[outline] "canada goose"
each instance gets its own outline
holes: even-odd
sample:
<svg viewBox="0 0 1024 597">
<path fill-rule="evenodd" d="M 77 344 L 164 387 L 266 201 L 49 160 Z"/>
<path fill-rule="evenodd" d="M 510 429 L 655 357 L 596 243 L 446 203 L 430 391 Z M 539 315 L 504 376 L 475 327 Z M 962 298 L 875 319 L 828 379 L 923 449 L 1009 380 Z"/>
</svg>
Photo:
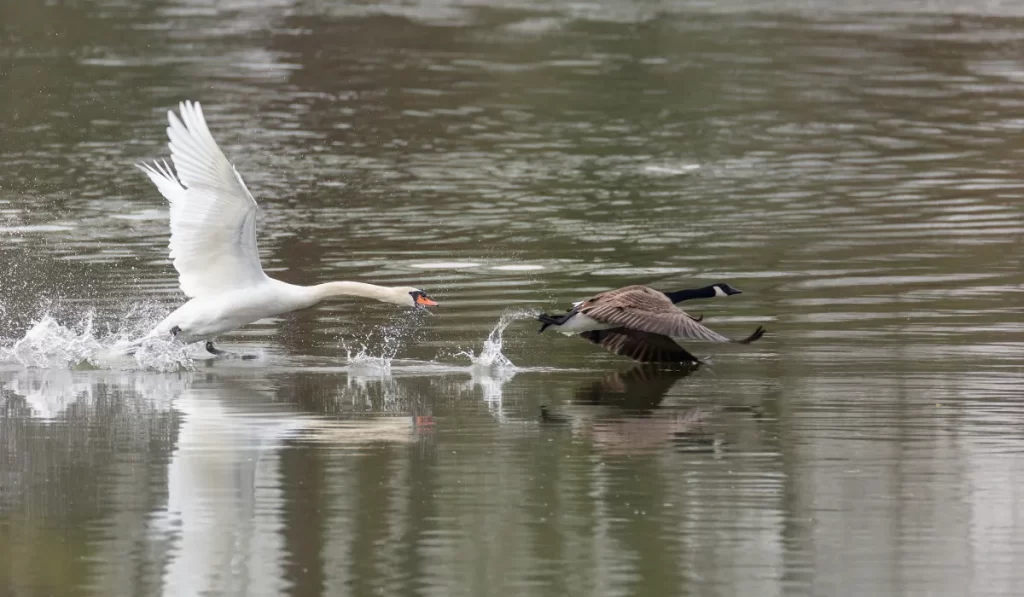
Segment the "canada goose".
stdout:
<svg viewBox="0 0 1024 597">
<path fill-rule="evenodd" d="M 662 292 L 675 304 L 684 301 L 694 299 L 724 297 L 743 293 L 739 290 L 726 283 L 717 283 L 705 287 L 693 289 L 687 289 L 671 292 Z"/>
<path fill-rule="evenodd" d="M 576 305 L 564 315 L 557 316 L 542 314 L 537 318 L 542 324 L 538 334 L 549 328 L 568 335 L 577 334 L 615 353 L 642 362 L 677 363 L 697 363 L 702 362 L 680 345 L 685 340 L 720 342 L 751 343 L 761 338 L 765 331 L 760 325 L 749 337 L 739 340 L 727 338 L 706 327 L 675 307 L 672 300 L 666 293 L 641 285 L 633 285 L 601 293 Z"/>
<path fill-rule="evenodd" d="M 688 300 L 707 298 L 724 297 L 743 293 L 739 290 L 726 283 L 717 283 L 705 287 L 668 292 L 661 291 L 675 304 Z M 689 316 L 696 321 L 702 321 L 703 315 L 693 316 Z M 579 306 L 583 301 L 573 302 L 573 308 Z M 571 311 L 570 307 L 567 311 Z"/>
<path fill-rule="evenodd" d="M 157 325 L 148 336 L 168 334 L 183 342 L 206 341 L 206 350 L 215 355 L 225 354 L 212 345 L 216 336 L 266 317 L 309 307 L 325 299 L 342 296 L 359 296 L 407 307 L 431 307 L 437 303 L 420 289 L 409 287 L 387 287 L 359 282 L 331 282 L 310 286 L 292 285 L 267 276 L 261 266 L 256 239 L 257 203 L 240 176 L 216 143 L 206 123 L 199 103 L 186 101 L 180 104 L 181 118 L 169 110 L 167 134 L 176 176 L 166 162 L 139 165 L 170 204 L 170 256 L 178 273 L 180 287 L 189 300 Z"/>
</svg>

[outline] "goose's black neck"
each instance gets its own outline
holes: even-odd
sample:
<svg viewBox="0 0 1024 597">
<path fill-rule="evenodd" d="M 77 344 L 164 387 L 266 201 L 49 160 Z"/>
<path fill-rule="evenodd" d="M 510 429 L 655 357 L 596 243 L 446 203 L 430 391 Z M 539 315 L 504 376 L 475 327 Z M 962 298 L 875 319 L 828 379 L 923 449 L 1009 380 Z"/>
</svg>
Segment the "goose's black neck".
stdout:
<svg viewBox="0 0 1024 597">
<path fill-rule="evenodd" d="M 711 298 L 715 296 L 715 287 L 713 285 L 694 289 L 686 289 L 673 292 L 663 292 L 673 303 L 678 303 L 687 300 L 705 298 Z"/>
</svg>

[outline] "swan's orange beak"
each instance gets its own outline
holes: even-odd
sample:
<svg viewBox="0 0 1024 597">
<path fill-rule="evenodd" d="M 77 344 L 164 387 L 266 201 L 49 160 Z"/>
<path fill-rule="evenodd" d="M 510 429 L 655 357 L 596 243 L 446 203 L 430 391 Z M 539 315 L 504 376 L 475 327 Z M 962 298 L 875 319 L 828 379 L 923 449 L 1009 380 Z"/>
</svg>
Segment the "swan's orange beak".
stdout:
<svg viewBox="0 0 1024 597">
<path fill-rule="evenodd" d="M 417 295 L 415 300 L 417 305 L 424 307 L 431 306 L 436 306 L 438 303 L 424 294 Z"/>
</svg>

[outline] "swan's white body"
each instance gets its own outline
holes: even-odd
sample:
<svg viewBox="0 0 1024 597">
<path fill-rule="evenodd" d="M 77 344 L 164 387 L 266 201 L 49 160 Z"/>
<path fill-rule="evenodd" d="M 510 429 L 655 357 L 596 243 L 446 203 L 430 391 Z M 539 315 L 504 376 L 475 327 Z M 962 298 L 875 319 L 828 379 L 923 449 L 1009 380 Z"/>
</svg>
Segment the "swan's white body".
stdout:
<svg viewBox="0 0 1024 597">
<path fill-rule="evenodd" d="M 150 331 L 150 336 L 170 334 L 185 342 L 210 341 L 216 336 L 260 319 L 311 306 L 327 298 L 337 296 L 359 296 L 411 307 L 436 304 L 419 289 L 404 287 L 386 287 L 356 282 L 333 282 L 307 287 L 289 284 L 266 276 L 260 264 L 255 231 L 257 204 L 240 176 L 224 155 L 210 133 L 199 104 L 187 101 L 180 104 L 181 119 L 172 111 L 168 111 L 170 148 L 177 178 L 165 162 L 139 165 L 170 204 L 170 256 L 179 275 L 179 285 L 189 300 Z"/>
</svg>

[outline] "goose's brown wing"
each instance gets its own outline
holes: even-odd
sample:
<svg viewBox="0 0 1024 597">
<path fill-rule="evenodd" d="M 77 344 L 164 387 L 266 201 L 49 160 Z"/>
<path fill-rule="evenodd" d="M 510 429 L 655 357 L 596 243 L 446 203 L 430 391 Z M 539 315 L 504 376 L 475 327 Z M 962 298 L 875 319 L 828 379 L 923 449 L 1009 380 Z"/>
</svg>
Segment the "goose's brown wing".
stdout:
<svg viewBox="0 0 1024 597">
<path fill-rule="evenodd" d="M 660 311 L 675 308 L 674 304 L 663 293 L 643 285 L 631 285 L 603 292 L 581 302 L 578 306 L 580 310 L 609 304 L 639 306 L 649 310 Z"/>
<path fill-rule="evenodd" d="M 735 340 L 714 332 L 674 306 L 672 302 L 661 292 L 642 286 L 632 286 L 601 294 L 579 305 L 579 312 L 602 323 L 612 324 L 625 328 L 673 338 L 712 342 L 731 342 L 748 343 L 757 340 L 765 332 L 760 327 L 748 338 Z"/>
<path fill-rule="evenodd" d="M 603 347 L 613 353 L 646 363 L 700 363 L 698 359 L 667 336 L 626 328 L 614 328 L 616 329 L 582 332 L 580 336 Z"/>
</svg>

